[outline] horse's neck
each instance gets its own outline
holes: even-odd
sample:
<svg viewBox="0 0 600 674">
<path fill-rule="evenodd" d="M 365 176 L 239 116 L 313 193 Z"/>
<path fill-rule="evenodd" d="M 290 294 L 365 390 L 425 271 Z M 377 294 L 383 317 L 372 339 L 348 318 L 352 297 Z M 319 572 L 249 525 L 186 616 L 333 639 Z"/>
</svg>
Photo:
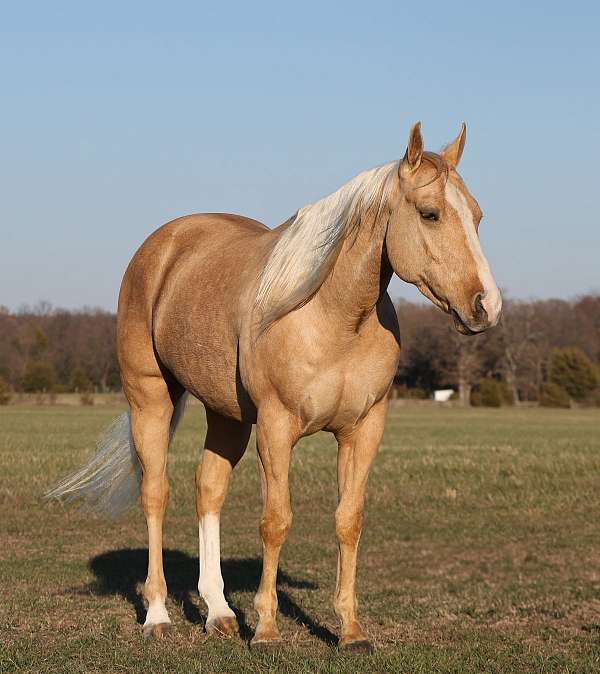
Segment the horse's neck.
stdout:
<svg viewBox="0 0 600 674">
<path fill-rule="evenodd" d="M 379 216 L 363 217 L 358 229 L 345 240 L 332 271 L 319 290 L 317 294 L 327 316 L 338 318 L 343 328 L 356 332 L 362 323 L 373 311 L 378 301 L 386 291 L 391 277 L 391 269 L 384 251 L 384 245 L 387 217 L 387 213 L 380 213 Z"/>
</svg>

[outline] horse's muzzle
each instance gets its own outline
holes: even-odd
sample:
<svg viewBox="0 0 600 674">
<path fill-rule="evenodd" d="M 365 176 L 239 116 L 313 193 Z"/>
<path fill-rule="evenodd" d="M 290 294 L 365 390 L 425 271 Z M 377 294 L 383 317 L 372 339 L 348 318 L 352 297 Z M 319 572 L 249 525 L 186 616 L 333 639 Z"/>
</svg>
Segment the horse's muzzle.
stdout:
<svg viewBox="0 0 600 674">
<path fill-rule="evenodd" d="M 459 313 L 456 309 L 452 308 L 451 312 L 456 330 L 462 334 L 469 335 L 475 335 L 495 326 L 499 320 L 501 308 L 501 298 L 493 298 L 491 302 L 486 293 L 477 292 L 472 302 L 470 315 L 466 316 Z"/>
</svg>

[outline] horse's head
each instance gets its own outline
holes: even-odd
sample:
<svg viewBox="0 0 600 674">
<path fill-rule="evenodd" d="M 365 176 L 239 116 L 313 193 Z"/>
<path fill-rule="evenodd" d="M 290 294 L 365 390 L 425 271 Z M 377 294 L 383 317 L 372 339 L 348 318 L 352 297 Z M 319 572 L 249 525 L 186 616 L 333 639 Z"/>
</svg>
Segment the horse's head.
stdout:
<svg viewBox="0 0 600 674">
<path fill-rule="evenodd" d="M 404 280 L 417 286 L 422 293 L 443 310 L 453 315 L 456 329 L 464 334 L 473 334 L 494 326 L 498 322 L 502 304 L 501 296 L 481 247 L 478 235 L 478 229 L 482 214 L 479 205 L 469 192 L 456 170 L 465 145 L 466 129 L 464 123 L 457 138 L 438 155 L 425 151 L 419 122 L 411 130 L 406 153 L 398 168 L 400 192 L 391 204 L 392 211 L 386 236 L 386 246 L 389 259 L 396 274 Z"/>
</svg>

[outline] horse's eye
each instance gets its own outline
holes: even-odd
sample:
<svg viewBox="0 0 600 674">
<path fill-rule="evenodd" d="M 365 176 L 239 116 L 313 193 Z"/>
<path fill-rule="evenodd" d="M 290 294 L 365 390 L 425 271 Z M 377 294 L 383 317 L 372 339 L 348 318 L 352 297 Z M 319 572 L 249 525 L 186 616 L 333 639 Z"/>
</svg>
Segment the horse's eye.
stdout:
<svg viewBox="0 0 600 674">
<path fill-rule="evenodd" d="M 433 210 L 421 210 L 420 213 L 421 218 L 428 221 L 437 221 L 439 218 L 439 214 L 437 211 Z"/>
</svg>

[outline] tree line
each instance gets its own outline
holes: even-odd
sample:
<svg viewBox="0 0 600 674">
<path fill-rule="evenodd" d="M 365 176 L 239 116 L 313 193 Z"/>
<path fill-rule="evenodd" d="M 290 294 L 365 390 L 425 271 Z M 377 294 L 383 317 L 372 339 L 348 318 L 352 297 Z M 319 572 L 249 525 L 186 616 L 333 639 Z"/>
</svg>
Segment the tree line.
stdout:
<svg viewBox="0 0 600 674">
<path fill-rule="evenodd" d="M 497 327 L 481 335 L 466 337 L 456 332 L 449 317 L 431 305 L 401 301 L 397 305 L 402 343 L 402 358 L 395 381 L 395 393 L 404 397 L 426 398 L 439 388 L 453 388 L 462 404 L 513 404 L 529 401 L 558 406 L 569 406 L 573 402 L 584 404 L 600 404 L 600 294 L 590 294 L 571 301 L 554 299 L 533 301 L 505 300 L 502 319 Z M 0 388 L 6 398 L 12 392 L 60 392 L 119 391 L 121 386 L 116 356 L 116 317 L 112 313 L 97 309 L 70 311 L 42 304 L 13 313 L 0 307 Z"/>
<path fill-rule="evenodd" d="M 458 398 L 465 404 L 513 404 L 530 401 L 552 406 L 570 406 L 571 402 L 600 404 L 600 295 L 590 294 L 571 301 L 555 299 L 533 301 L 505 300 L 501 320 L 497 327 L 477 336 L 466 337 L 456 332 L 448 318 L 432 305 L 401 302 L 397 305 L 403 345 L 401 362 L 396 379 L 398 386 L 405 387 L 407 395 L 426 396 L 438 388 L 454 388 Z"/>
<path fill-rule="evenodd" d="M 42 392 L 82 392 L 97 391 L 104 392 L 120 390 L 121 385 L 116 356 L 116 316 L 112 313 L 97 309 L 84 309 L 77 311 L 56 309 L 45 302 L 32 309 L 27 308 L 15 313 L 0 307 L 0 377 L 6 387 L 15 392 L 37 393 Z"/>
</svg>

